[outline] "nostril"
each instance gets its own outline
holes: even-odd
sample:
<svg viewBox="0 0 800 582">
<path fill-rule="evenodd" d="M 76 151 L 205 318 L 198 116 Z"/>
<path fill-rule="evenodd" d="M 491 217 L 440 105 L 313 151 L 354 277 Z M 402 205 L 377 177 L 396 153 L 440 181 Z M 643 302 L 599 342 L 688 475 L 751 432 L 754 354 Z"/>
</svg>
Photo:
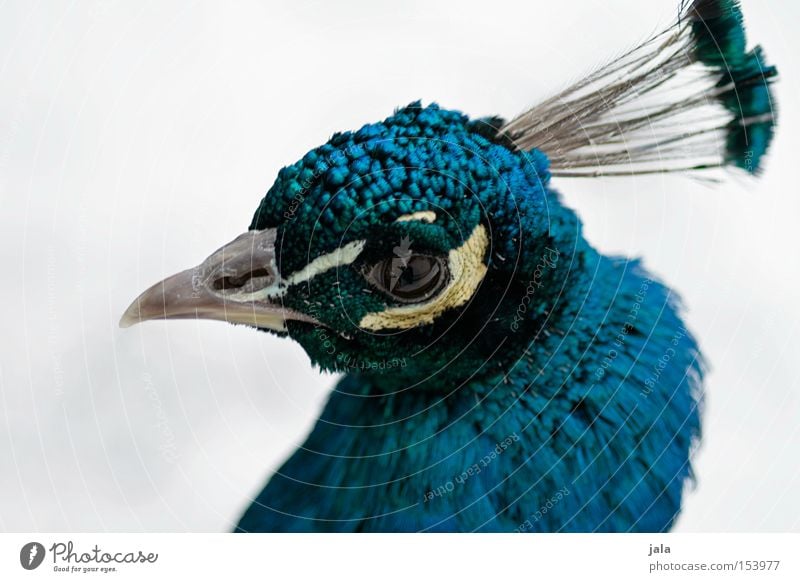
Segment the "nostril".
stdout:
<svg viewBox="0 0 800 582">
<path fill-rule="evenodd" d="M 215 290 L 246 290 L 251 291 L 263 288 L 269 285 L 273 279 L 271 272 L 265 268 L 258 268 L 239 276 L 224 276 L 219 278 L 214 281 L 213 286 Z"/>
</svg>

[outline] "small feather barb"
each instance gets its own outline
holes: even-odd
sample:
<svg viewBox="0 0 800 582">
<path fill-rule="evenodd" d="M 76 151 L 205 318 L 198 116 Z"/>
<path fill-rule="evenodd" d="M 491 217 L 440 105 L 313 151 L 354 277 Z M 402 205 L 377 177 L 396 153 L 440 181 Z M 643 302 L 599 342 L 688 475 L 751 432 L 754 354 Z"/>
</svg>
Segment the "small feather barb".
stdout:
<svg viewBox="0 0 800 582">
<path fill-rule="evenodd" d="M 733 165 L 753 174 L 758 172 L 774 132 L 776 112 L 770 86 L 777 75 L 776 67 L 766 65 L 760 46 L 747 52 L 741 9 L 737 0 L 695 0 L 683 11 L 675 24 L 502 126 L 498 134 L 520 151 L 541 150 L 549 156 L 553 175 L 572 177 L 682 172 Z"/>
</svg>

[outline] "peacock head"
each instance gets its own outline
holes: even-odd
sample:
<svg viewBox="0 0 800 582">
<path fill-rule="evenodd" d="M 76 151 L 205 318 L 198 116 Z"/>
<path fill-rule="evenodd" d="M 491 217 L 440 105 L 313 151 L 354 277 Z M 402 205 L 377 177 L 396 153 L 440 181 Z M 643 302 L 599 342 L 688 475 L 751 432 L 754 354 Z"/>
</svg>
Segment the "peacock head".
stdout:
<svg viewBox="0 0 800 582">
<path fill-rule="evenodd" d="M 143 293 L 123 315 L 121 326 L 156 318 L 208 318 L 243 324 L 297 339 L 320 367 L 327 370 L 381 373 L 383 386 L 395 378 L 448 374 L 469 375 L 487 367 L 502 369 L 528 349 L 536 349 L 538 333 L 560 315 L 580 320 L 581 292 L 595 256 L 582 237 L 579 220 L 548 187 L 550 174 L 572 177 L 694 172 L 731 166 L 757 174 L 774 133 L 775 119 L 771 88 L 778 70 L 766 64 L 760 47 L 747 51 L 739 4 L 732 0 L 694 0 L 672 26 L 508 122 L 495 118 L 471 120 L 459 112 L 413 103 L 381 122 L 337 135 L 281 172 L 256 211 L 248 231 L 211 255 L 202 264 L 162 281 Z"/>
<path fill-rule="evenodd" d="M 162 281 L 144 292 L 128 309 L 120 323 L 125 326 L 148 319 L 207 318 L 248 325 L 297 340 L 315 363 L 325 370 L 359 372 L 397 378 L 413 375 L 470 374 L 520 352 L 545 320 L 563 288 L 582 241 L 577 217 L 548 188 L 548 159 L 537 150 L 519 152 L 505 142 L 498 130 L 503 121 L 496 118 L 471 120 L 459 112 L 413 103 L 381 122 L 336 135 L 296 163 L 282 169 L 256 211 L 248 231 L 213 253 L 200 265 Z"/>
</svg>

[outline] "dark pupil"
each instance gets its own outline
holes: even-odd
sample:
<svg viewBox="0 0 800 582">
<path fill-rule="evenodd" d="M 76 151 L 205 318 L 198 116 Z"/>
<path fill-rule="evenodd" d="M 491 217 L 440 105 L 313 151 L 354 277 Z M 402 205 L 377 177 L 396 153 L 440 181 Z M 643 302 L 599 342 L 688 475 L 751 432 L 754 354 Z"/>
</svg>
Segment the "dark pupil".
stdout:
<svg viewBox="0 0 800 582">
<path fill-rule="evenodd" d="M 439 261 L 432 257 L 415 255 L 410 257 L 405 261 L 398 259 L 387 260 L 384 265 L 383 283 L 387 290 L 394 295 L 403 299 L 420 299 L 428 296 L 439 288 L 442 277 L 442 271 Z"/>
</svg>

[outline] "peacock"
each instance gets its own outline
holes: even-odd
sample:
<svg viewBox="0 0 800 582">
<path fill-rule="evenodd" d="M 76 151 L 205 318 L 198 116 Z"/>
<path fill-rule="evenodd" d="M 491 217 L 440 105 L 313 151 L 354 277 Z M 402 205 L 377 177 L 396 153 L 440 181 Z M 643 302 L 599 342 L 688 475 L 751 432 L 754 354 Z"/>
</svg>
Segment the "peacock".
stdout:
<svg viewBox="0 0 800 582">
<path fill-rule="evenodd" d="M 560 178 L 679 173 L 704 179 L 720 170 L 758 175 L 777 123 L 771 85 L 777 74 L 758 47 L 747 50 L 740 4 L 733 0 L 697 0 L 681 8 L 675 23 L 511 120 L 495 117 L 472 118 L 434 103 L 413 102 L 379 122 L 337 134 L 281 171 L 256 210 L 247 231 L 194 267 L 161 281 L 141 294 L 122 316 L 121 327 L 152 319 L 206 318 L 245 325 L 298 341 L 319 370 L 342 374 L 308 438 L 271 478 L 237 523 L 237 532 L 660 532 L 670 530 L 680 513 L 684 489 L 694 481 L 691 460 L 700 438 L 705 364 L 695 339 L 682 321 L 680 299 L 636 259 L 599 254 L 584 238 L 580 218 L 563 203 L 553 183 Z"/>
</svg>

